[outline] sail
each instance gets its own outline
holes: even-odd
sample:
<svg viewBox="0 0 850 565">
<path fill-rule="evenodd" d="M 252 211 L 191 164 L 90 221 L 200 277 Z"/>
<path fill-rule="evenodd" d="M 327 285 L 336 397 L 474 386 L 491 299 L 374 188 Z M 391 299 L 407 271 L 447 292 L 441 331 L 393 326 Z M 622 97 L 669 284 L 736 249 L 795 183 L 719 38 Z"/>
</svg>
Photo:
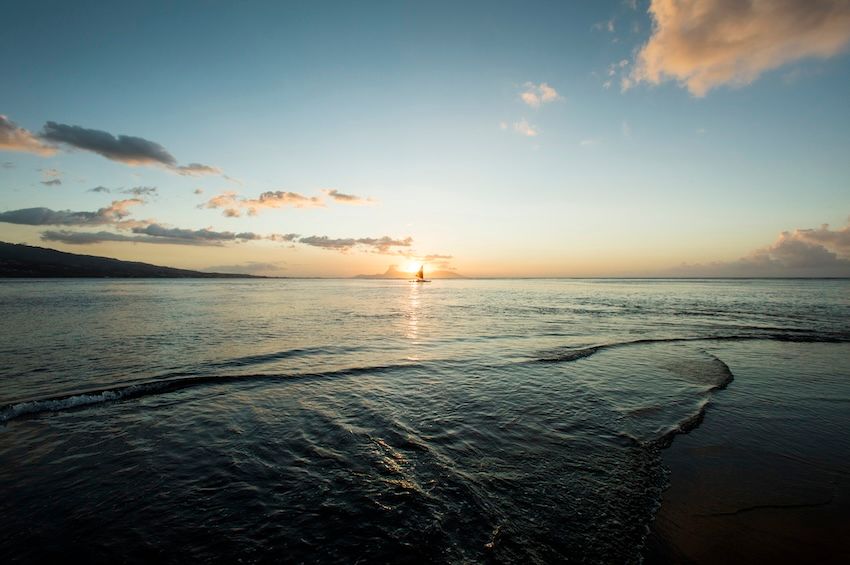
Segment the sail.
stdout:
<svg viewBox="0 0 850 565">
<path fill-rule="evenodd" d="M 420 266 L 420 268 L 416 274 L 416 278 L 422 280 L 420 279 L 424 279 L 424 266 Z"/>
</svg>

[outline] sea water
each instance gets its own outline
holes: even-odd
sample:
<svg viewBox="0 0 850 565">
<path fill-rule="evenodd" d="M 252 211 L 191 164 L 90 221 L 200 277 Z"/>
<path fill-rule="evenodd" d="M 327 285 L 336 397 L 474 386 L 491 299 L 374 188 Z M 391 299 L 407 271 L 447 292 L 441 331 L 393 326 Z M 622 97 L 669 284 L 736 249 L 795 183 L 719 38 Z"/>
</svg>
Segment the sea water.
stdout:
<svg viewBox="0 0 850 565">
<path fill-rule="evenodd" d="M 0 288 L 0 557 L 16 560 L 75 558 L 108 562 L 551 562 L 637 562 L 668 478 L 659 454 L 678 434 L 695 429 L 724 387 L 735 387 L 735 357 L 758 358 L 766 374 L 782 375 L 787 358 L 756 353 L 786 343 L 797 360 L 817 355 L 820 380 L 807 384 L 817 397 L 847 398 L 850 372 L 850 280 L 450 280 L 421 285 L 400 281 L 314 280 L 6 280 Z M 779 378 L 758 383 L 765 388 L 784 386 Z"/>
</svg>

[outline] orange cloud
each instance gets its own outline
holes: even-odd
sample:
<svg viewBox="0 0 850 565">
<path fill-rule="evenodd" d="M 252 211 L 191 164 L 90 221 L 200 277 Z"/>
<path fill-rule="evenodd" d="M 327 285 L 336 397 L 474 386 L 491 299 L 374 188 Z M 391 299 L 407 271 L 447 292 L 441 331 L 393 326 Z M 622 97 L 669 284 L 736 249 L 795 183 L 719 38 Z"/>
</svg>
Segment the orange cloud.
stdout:
<svg viewBox="0 0 850 565">
<path fill-rule="evenodd" d="M 531 82 L 524 83 L 525 90 L 520 95 L 520 99 L 526 104 L 534 108 L 538 108 L 543 104 L 556 101 L 562 99 L 555 89 L 546 83 L 540 83 L 538 86 Z"/>
<path fill-rule="evenodd" d="M 850 44 L 850 2 L 843 0 L 652 0 L 649 11 L 654 21 L 654 28 L 650 39 L 637 53 L 634 70 L 621 81 L 624 90 L 640 82 L 658 84 L 666 80 L 676 80 L 697 97 L 702 97 L 711 89 L 724 85 L 741 86 L 753 82 L 764 72 L 801 59 L 811 57 L 827 58 L 836 55 Z"/>
<path fill-rule="evenodd" d="M 0 150 L 7 151 L 25 152 L 48 156 L 56 153 L 56 148 L 45 143 L 29 131 L 18 126 L 4 115 L 0 115 Z"/>
<path fill-rule="evenodd" d="M 356 205 L 369 204 L 374 202 L 372 198 L 366 198 L 350 194 L 342 193 L 335 189 L 325 189 L 321 191 L 334 201 L 340 203 Z"/>
<path fill-rule="evenodd" d="M 268 208 L 283 208 L 287 207 L 300 208 L 325 207 L 325 204 L 321 197 L 309 197 L 298 193 L 286 191 L 267 191 L 252 199 L 240 197 L 236 191 L 226 191 L 209 199 L 206 203 L 199 206 L 200 208 L 217 209 L 223 209 L 224 216 L 231 217 L 240 217 L 244 209 L 248 215 L 253 216 L 258 214 L 260 210 Z M 349 199 L 364 200 L 352 195 L 341 194 L 336 191 L 324 191 L 336 201 Z"/>
</svg>

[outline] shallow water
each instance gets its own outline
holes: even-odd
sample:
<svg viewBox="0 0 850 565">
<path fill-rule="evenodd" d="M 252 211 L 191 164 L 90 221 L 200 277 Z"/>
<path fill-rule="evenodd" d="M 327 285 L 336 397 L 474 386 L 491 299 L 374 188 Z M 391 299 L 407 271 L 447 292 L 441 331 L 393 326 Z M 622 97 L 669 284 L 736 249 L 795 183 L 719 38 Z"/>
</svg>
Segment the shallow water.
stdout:
<svg viewBox="0 0 850 565">
<path fill-rule="evenodd" d="M 635 562 L 666 482 L 659 452 L 677 433 L 697 426 L 713 395 L 730 383 L 732 359 L 770 343 L 795 341 L 795 349 L 830 342 L 828 366 L 846 374 L 850 356 L 850 281 L 656 281 L 562 280 L 436 281 L 428 286 L 396 281 L 309 280 L 175 281 L 0 281 L 0 357 L 0 551 L 17 560 L 61 556 L 72 545 L 79 557 L 103 561 L 315 561 L 474 562 Z M 819 396 L 847 394 L 833 374 L 815 387 Z M 773 355 L 770 370 L 782 373 L 784 359 Z"/>
</svg>

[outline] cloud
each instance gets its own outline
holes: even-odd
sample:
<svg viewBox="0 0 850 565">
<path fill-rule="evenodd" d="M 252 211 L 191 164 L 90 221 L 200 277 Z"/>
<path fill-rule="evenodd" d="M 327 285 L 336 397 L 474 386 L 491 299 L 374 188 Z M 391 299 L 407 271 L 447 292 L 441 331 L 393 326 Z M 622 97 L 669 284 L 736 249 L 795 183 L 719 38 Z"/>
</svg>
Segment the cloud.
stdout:
<svg viewBox="0 0 850 565">
<path fill-rule="evenodd" d="M 324 203 L 320 197 L 309 197 L 294 192 L 282 191 L 267 191 L 262 193 L 255 199 L 240 198 L 237 192 L 227 191 L 209 199 L 206 203 L 199 206 L 200 208 L 217 209 L 223 209 L 226 217 L 241 217 L 241 210 L 246 210 L 249 215 L 257 215 L 260 209 L 289 207 L 298 208 L 324 207 Z"/>
<path fill-rule="evenodd" d="M 82 232 L 66 230 L 47 230 L 41 233 L 41 237 L 42 241 L 58 242 L 73 245 L 83 245 L 112 242 L 152 243 L 159 244 L 187 244 L 186 241 L 163 238 L 144 236 L 133 236 L 112 232 L 105 231 L 93 232 Z"/>
<path fill-rule="evenodd" d="M 87 192 L 104 193 L 111 193 L 111 189 L 108 188 L 103 186 L 98 186 L 87 190 Z"/>
<path fill-rule="evenodd" d="M 514 131 L 520 134 L 525 136 L 532 137 L 537 136 L 539 132 L 537 128 L 529 123 L 526 119 L 522 119 L 522 120 L 513 124 Z"/>
<path fill-rule="evenodd" d="M 158 191 L 157 187 L 142 186 L 139 186 L 119 191 L 122 193 L 128 194 L 132 194 L 138 197 L 152 196 L 156 195 Z"/>
<path fill-rule="evenodd" d="M 526 82 L 524 85 L 525 90 L 520 95 L 520 99 L 529 106 L 534 108 L 538 108 L 543 104 L 553 102 L 562 99 L 555 89 L 546 83 L 540 83 L 538 86 L 531 82 Z"/>
<path fill-rule="evenodd" d="M 85 232 L 65 230 L 49 230 L 42 232 L 41 238 L 46 241 L 53 241 L 76 245 L 80 245 L 113 242 L 147 243 L 202 246 L 221 246 L 227 243 L 238 243 L 257 240 L 286 241 L 289 235 L 275 234 L 266 236 L 250 232 L 242 232 L 216 231 L 209 228 L 204 228 L 196 230 L 165 226 L 154 222 L 147 223 L 139 222 L 143 225 L 137 225 L 131 228 L 132 235 L 128 234 L 105 231 L 93 232 Z"/>
<path fill-rule="evenodd" d="M 204 193 L 204 189 L 202 188 L 196 188 L 193 192 L 194 194 L 199 195 Z"/>
<path fill-rule="evenodd" d="M 208 243 L 206 242 L 218 243 L 228 241 L 242 241 L 263 239 L 265 237 L 252 232 L 246 232 L 236 233 L 227 231 L 221 232 L 206 228 L 195 230 L 172 227 L 167 227 L 157 223 L 151 223 L 146 225 L 132 228 L 132 233 L 156 237 L 168 238 L 174 240 L 198 242 Z"/>
<path fill-rule="evenodd" d="M 740 86 L 749 84 L 765 72 L 804 58 L 827 58 L 842 52 L 850 42 L 850 2 L 842 0 L 652 0 L 649 10 L 654 22 L 653 32 L 647 43 L 638 51 L 632 73 L 621 82 L 624 90 L 640 82 L 658 84 L 666 80 L 674 80 L 688 89 L 693 96 L 702 97 L 712 89 L 723 85 Z"/>
<path fill-rule="evenodd" d="M 48 186 L 52 186 L 61 185 L 62 183 L 63 182 L 59 179 L 57 178 L 45 181 L 40 181 L 41 184 Z"/>
<path fill-rule="evenodd" d="M 0 115 L 0 150 L 7 151 L 26 152 L 46 156 L 52 155 L 56 152 L 56 148 L 44 142 L 36 136 L 27 130 L 18 126 L 4 115 Z"/>
<path fill-rule="evenodd" d="M 142 200 L 136 198 L 130 199 L 113 201 L 110 206 L 101 208 L 95 212 L 66 210 L 58 211 L 43 207 L 39 207 L 0 212 L 0 222 L 24 225 L 104 225 L 119 222 L 130 215 L 128 207 L 144 204 Z"/>
<path fill-rule="evenodd" d="M 791 233 L 789 237 L 814 244 L 822 245 L 834 250 L 839 254 L 845 257 L 850 257 L 850 225 L 838 230 L 830 230 L 828 224 L 823 224 L 819 229 L 798 229 Z"/>
<path fill-rule="evenodd" d="M 199 176 L 221 174 L 221 170 L 215 167 L 198 163 L 192 163 L 182 166 L 178 164 L 176 159 L 160 144 L 143 138 L 124 135 L 115 136 L 108 132 L 48 121 L 38 135 L 19 127 L 5 116 L 0 115 L 0 150 L 29 152 L 47 156 L 56 153 L 58 145 L 93 152 L 111 160 L 133 166 L 148 165 L 161 166 L 181 175 Z"/>
<path fill-rule="evenodd" d="M 370 198 L 366 198 L 350 194 L 342 193 L 335 189 L 325 189 L 321 191 L 336 202 L 355 205 L 369 204 L 375 202 Z"/>
<path fill-rule="evenodd" d="M 688 276 L 761 277 L 850 277 L 850 226 L 837 230 L 830 230 L 826 224 L 817 229 L 800 229 L 782 232 L 773 244 L 756 250 L 746 256 L 734 261 L 691 265 L 686 264 L 676 268 L 676 274 Z"/>
<path fill-rule="evenodd" d="M 168 167 L 177 167 L 177 161 L 164 147 L 157 143 L 138 137 L 122 135 L 115 136 L 105 131 L 90 129 L 48 121 L 45 125 L 40 136 L 43 139 L 96 153 L 108 159 L 131 165 L 162 165 Z"/>
<path fill-rule="evenodd" d="M 414 240 L 410 237 L 402 239 L 394 239 L 387 236 L 379 238 L 343 238 L 335 239 L 324 236 L 301 237 L 298 242 L 302 244 L 321 248 L 329 250 L 334 250 L 344 252 L 348 252 L 356 248 L 362 248 L 374 253 L 385 254 L 395 254 L 398 247 L 409 248 L 412 244 Z"/>
<path fill-rule="evenodd" d="M 179 174 L 185 176 L 219 175 L 223 172 L 219 168 L 197 163 L 191 163 L 185 166 L 180 166 L 173 169 Z"/>
</svg>

